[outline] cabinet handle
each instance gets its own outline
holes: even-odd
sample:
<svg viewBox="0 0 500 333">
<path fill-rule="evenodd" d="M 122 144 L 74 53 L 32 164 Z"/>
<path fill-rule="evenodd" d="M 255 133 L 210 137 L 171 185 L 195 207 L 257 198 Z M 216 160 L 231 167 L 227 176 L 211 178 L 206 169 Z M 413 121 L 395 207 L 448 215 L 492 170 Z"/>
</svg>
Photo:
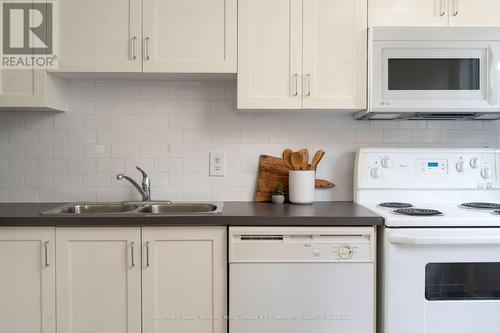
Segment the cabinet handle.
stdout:
<svg viewBox="0 0 500 333">
<path fill-rule="evenodd" d="M 45 241 L 44 244 L 44 263 L 45 267 L 49 267 L 50 263 L 49 265 L 48 254 L 48 247 L 50 242 L 49 241 Z"/>
<path fill-rule="evenodd" d="M 293 74 L 293 79 L 292 96 L 298 96 L 298 73 L 294 73 L 296 74 Z"/>
<path fill-rule="evenodd" d="M 445 16 L 446 12 L 445 4 L 445 0 L 440 0 L 440 7 L 441 11 L 440 14 L 441 17 Z"/>
<path fill-rule="evenodd" d="M 132 44 L 131 49 L 132 47 L 132 60 L 136 60 L 137 59 L 136 54 L 136 44 L 137 38 L 135 35 L 132 39 L 132 43 L 130 44 Z"/>
<path fill-rule="evenodd" d="M 150 241 L 146 242 L 146 267 L 150 267 L 150 242 L 148 242 Z"/>
<path fill-rule="evenodd" d="M 135 267 L 135 263 L 134 250 L 135 243 L 133 240 L 130 244 L 131 256 L 131 267 Z"/>
<path fill-rule="evenodd" d="M 454 9 L 453 16 L 458 16 L 459 14 L 459 0 L 454 0 Z"/>
<path fill-rule="evenodd" d="M 149 45 L 150 37 L 146 37 L 145 40 L 145 58 L 146 60 L 150 60 Z"/>
<path fill-rule="evenodd" d="M 307 74 L 305 75 L 305 79 L 307 90 L 306 88 L 305 96 L 307 97 L 311 96 L 311 84 L 310 80 L 311 78 L 311 74 Z"/>
</svg>

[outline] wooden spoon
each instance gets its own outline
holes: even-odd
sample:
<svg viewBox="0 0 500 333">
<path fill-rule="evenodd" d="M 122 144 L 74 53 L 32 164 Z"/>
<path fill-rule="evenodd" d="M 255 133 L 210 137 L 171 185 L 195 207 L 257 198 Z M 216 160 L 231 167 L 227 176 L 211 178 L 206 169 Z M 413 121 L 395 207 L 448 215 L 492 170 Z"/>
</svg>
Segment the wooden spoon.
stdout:
<svg viewBox="0 0 500 333">
<path fill-rule="evenodd" d="M 300 170 L 302 169 L 303 159 L 302 155 L 298 152 L 293 152 L 291 155 L 291 163 L 293 167 L 293 170 Z"/>
<path fill-rule="evenodd" d="M 285 149 L 283 152 L 282 157 L 287 167 L 292 170 L 294 169 L 293 165 L 291 163 L 291 156 L 293 152 L 291 149 Z"/>
<path fill-rule="evenodd" d="M 308 168 L 309 157 L 309 153 L 307 149 L 302 149 L 298 151 L 302 156 L 303 160 L 302 164 L 302 168 L 303 170 L 307 170 Z"/>
<path fill-rule="evenodd" d="M 313 159 L 310 166 L 309 170 L 316 170 L 317 168 L 317 166 L 323 157 L 325 153 L 324 151 L 320 150 L 318 150 L 314 155 Z"/>
</svg>

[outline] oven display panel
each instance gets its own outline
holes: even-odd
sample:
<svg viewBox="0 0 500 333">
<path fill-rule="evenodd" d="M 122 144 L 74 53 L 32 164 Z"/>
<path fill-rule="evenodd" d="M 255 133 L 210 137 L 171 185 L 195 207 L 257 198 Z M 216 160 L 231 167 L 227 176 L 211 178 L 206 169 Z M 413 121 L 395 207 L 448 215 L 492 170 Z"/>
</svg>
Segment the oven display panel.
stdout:
<svg viewBox="0 0 500 333">
<path fill-rule="evenodd" d="M 415 169 L 417 174 L 431 174 L 442 175 L 448 173 L 448 161 L 443 159 L 417 159 L 416 162 Z"/>
</svg>

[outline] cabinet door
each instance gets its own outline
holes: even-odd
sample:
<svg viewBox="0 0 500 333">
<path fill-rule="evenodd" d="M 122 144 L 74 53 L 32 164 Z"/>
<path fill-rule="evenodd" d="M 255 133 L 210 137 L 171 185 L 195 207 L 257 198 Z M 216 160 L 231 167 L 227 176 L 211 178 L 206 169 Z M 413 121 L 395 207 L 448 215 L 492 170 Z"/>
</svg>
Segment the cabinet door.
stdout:
<svg viewBox="0 0 500 333">
<path fill-rule="evenodd" d="M 140 72 L 142 68 L 141 53 L 141 18 L 142 9 L 141 0 L 63 0 L 58 2 L 59 17 L 59 59 L 57 71 L 76 72 Z"/>
<path fill-rule="evenodd" d="M 448 0 L 370 0 L 370 11 L 369 13 L 371 26 L 448 26 Z"/>
<path fill-rule="evenodd" d="M 236 73 L 237 27 L 237 0 L 144 0 L 144 14 L 143 18 L 144 34 L 144 72 L 161 73 L 169 72 L 180 73 Z"/>
<path fill-rule="evenodd" d="M 54 228 L 1 228 L 0 233 L 0 331 L 8 333 L 56 333 L 55 296 Z"/>
<path fill-rule="evenodd" d="M 44 95 L 45 89 L 46 71 L 41 69 L 2 69 L 0 72 L 0 108 L 9 108 L 13 107 L 18 108 L 39 107 L 43 107 L 45 99 Z"/>
<path fill-rule="evenodd" d="M 141 274 L 140 251 L 140 228 L 98 228 L 60 228 L 56 229 L 57 255 L 57 331 L 63 333 L 128 333 L 141 331 Z"/>
<path fill-rule="evenodd" d="M 143 333 L 161 333 L 165 332 L 186 333 L 226 333 L 226 321 L 224 317 L 227 312 L 227 274 L 226 231 L 225 227 L 201 228 L 160 228 L 152 227 L 143 229 Z"/>
<path fill-rule="evenodd" d="M 245 109 L 300 109 L 302 105 L 301 89 L 302 59 L 302 0 L 239 0 L 238 7 L 238 108 Z"/>
<path fill-rule="evenodd" d="M 350 1 L 338 0 L 304 0 L 304 32 L 303 45 L 304 49 L 303 70 L 304 78 L 303 89 L 304 93 L 303 108 L 318 109 L 366 109 L 367 37 L 367 0 L 354 0 Z"/>
<path fill-rule="evenodd" d="M 450 4 L 450 26 L 500 26 L 500 1 L 496 0 L 449 0 Z"/>
</svg>

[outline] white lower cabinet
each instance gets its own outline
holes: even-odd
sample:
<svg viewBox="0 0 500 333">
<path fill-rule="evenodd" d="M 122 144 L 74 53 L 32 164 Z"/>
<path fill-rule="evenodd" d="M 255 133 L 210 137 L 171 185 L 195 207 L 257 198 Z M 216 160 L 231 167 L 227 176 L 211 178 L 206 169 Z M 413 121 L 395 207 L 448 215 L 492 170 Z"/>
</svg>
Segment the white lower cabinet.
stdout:
<svg viewBox="0 0 500 333">
<path fill-rule="evenodd" d="M 57 333 L 140 333 L 162 333 L 166 332 L 185 333 L 226 333 L 227 293 L 227 278 L 226 227 L 157 227 L 143 228 L 141 241 L 141 228 L 129 227 L 122 228 L 91 227 L 87 228 L 56 228 L 57 288 Z M 19 328 L 8 331 L 23 333 L 37 332 L 50 333 L 54 331 L 27 330 L 23 315 L 19 323 L 13 320 L 10 327 Z M 24 311 L 18 305 L 16 311 L 7 312 L 14 318 Z M 4 249 L 1 254 L 12 253 L 14 249 Z M 1 286 L 8 286 L 14 283 L 7 280 Z M 47 291 L 54 298 L 53 287 Z M 12 294 L 9 299 L 15 300 L 16 296 Z M 1 306 L 12 307 L 4 302 Z"/>
<path fill-rule="evenodd" d="M 162 228 L 150 227 L 143 229 L 143 333 L 161 333 L 165 332 L 186 333 L 223 333 L 227 331 L 225 316 L 227 312 L 227 276 L 226 227 L 168 227 Z"/>
<path fill-rule="evenodd" d="M 141 332 L 141 282 L 140 243 L 140 228 L 60 228 L 56 229 L 57 291 L 57 333 L 130 333 Z"/>
<path fill-rule="evenodd" d="M 11 333 L 56 333 L 55 294 L 54 228 L 0 228 L 0 332 Z"/>
</svg>

